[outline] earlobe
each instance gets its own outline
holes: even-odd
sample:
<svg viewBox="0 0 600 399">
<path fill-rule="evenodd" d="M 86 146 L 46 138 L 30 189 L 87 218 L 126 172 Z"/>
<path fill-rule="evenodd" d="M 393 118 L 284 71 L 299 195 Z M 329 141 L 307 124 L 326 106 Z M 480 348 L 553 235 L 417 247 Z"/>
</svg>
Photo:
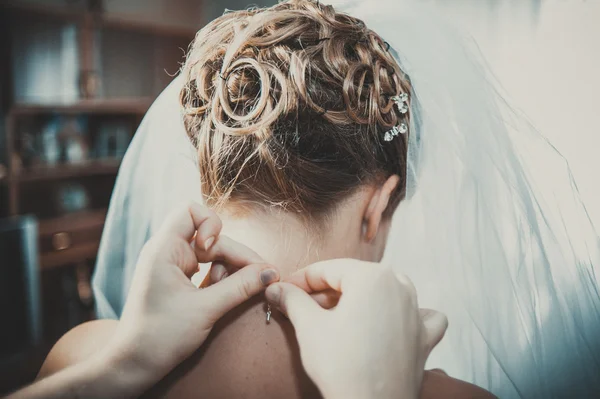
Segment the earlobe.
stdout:
<svg viewBox="0 0 600 399">
<path fill-rule="evenodd" d="M 377 188 L 371 197 L 369 204 L 365 213 L 363 224 L 363 237 L 368 243 L 372 242 L 378 233 L 383 215 L 389 203 L 390 198 L 399 183 L 399 177 L 396 175 L 392 175 L 387 179 L 383 185 Z"/>
</svg>

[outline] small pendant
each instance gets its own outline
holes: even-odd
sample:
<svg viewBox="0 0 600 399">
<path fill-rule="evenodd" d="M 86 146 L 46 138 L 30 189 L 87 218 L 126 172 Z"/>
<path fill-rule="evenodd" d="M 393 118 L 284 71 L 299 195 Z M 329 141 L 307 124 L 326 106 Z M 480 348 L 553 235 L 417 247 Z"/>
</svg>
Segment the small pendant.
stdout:
<svg viewBox="0 0 600 399">
<path fill-rule="evenodd" d="M 267 324 L 271 323 L 270 322 L 272 311 L 271 313 L 271 308 L 270 304 L 267 306 L 266 319 Z"/>
</svg>

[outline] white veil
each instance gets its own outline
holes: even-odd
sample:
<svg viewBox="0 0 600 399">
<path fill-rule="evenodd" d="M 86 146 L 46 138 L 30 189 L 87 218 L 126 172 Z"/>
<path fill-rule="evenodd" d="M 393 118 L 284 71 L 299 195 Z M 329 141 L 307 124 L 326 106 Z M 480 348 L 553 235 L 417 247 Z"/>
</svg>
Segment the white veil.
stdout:
<svg viewBox="0 0 600 399">
<path fill-rule="evenodd" d="M 141 249 L 146 242 L 158 229 L 168 214 L 175 206 L 192 201 L 201 202 L 200 182 L 195 150 L 185 131 L 179 105 L 179 94 L 182 87 L 182 79 L 177 77 L 163 92 L 150 108 L 138 129 L 129 147 L 121 165 L 114 188 L 102 236 L 92 283 L 96 305 L 96 310 L 98 318 L 119 318 L 122 311 Z"/>
<path fill-rule="evenodd" d="M 476 46 L 427 8 L 414 1 L 379 0 L 350 3 L 333 0 L 334 5 L 360 18 L 387 40 L 411 79 L 419 106 L 414 108 L 409 153 L 409 197 L 401 205 L 395 217 L 385 260 L 410 276 L 418 288 L 420 305 L 445 311 L 451 324 L 446 337 L 430 356 L 429 367 L 442 367 L 452 376 L 476 383 L 503 398 L 597 397 L 600 390 L 600 323 L 598 283 L 594 268 L 600 250 L 598 238 L 581 203 L 565 161 L 526 120 L 504 102 L 492 77 L 479 57 Z M 161 95 L 143 122 L 122 166 L 113 195 L 94 277 L 94 287 L 99 317 L 115 317 L 120 315 L 139 250 L 170 208 L 178 202 L 200 197 L 199 176 L 193 153 L 182 126 L 178 106 L 179 82 L 175 82 Z"/>
<path fill-rule="evenodd" d="M 432 10 L 413 1 L 346 2 L 339 7 L 363 20 L 389 43 L 411 80 L 418 106 L 414 106 L 409 151 L 409 195 L 396 214 L 385 260 L 414 279 L 422 305 L 445 311 L 451 324 L 446 337 L 432 355 L 428 366 L 444 368 L 450 374 L 485 387 L 501 397 L 545 398 L 560 397 L 596 398 L 600 393 L 600 299 L 594 267 L 598 260 L 600 241 L 580 200 L 567 164 L 554 149 L 525 119 L 505 103 L 497 85 L 484 63 L 474 42 L 449 25 Z"/>
</svg>

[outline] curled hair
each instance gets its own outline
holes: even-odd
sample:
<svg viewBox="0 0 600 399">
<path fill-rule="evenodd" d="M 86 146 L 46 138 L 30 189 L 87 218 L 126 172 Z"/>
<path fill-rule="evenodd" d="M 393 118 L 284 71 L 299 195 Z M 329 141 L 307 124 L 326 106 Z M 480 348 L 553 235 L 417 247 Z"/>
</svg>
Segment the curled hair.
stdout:
<svg viewBox="0 0 600 399">
<path fill-rule="evenodd" d="M 274 205 L 312 217 L 323 215 L 363 184 L 379 181 L 395 174 L 400 177 L 400 183 L 391 200 L 389 209 L 393 210 L 405 194 L 407 135 L 400 135 L 390 142 L 383 141 L 384 132 L 403 121 L 407 123 L 411 113 L 401 115 L 390 98 L 401 93 L 411 94 L 410 84 L 383 40 L 360 20 L 335 11 L 333 7 L 307 0 L 292 0 L 269 8 L 230 12 L 213 21 L 197 34 L 183 69 L 185 83 L 180 96 L 186 129 L 198 150 L 202 189 L 208 205 L 219 208 L 231 202 L 241 205 Z"/>
</svg>

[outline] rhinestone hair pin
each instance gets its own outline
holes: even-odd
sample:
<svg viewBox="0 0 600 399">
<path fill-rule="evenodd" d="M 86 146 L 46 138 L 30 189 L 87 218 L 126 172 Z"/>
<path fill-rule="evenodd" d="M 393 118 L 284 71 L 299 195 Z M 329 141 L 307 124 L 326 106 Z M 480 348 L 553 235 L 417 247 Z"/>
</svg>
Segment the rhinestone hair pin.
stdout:
<svg viewBox="0 0 600 399">
<path fill-rule="evenodd" d="M 401 114 L 405 114 L 407 113 L 409 109 L 408 98 L 408 94 L 404 93 L 400 94 L 401 95 L 391 97 L 391 100 L 395 103 L 398 108 L 398 109 Z"/>
<path fill-rule="evenodd" d="M 403 122 L 396 126 L 395 126 L 390 130 L 385 133 L 384 137 L 384 141 L 391 141 L 397 136 L 400 134 L 405 134 L 408 132 L 408 128 L 406 124 Z"/>
<path fill-rule="evenodd" d="M 391 97 L 391 99 L 397 107 L 399 112 L 403 115 L 407 113 L 409 109 L 408 98 L 408 94 L 404 93 L 399 95 Z M 391 141 L 400 134 L 406 134 L 408 131 L 408 127 L 406 123 L 402 122 L 391 129 L 384 134 L 384 141 Z"/>
</svg>

